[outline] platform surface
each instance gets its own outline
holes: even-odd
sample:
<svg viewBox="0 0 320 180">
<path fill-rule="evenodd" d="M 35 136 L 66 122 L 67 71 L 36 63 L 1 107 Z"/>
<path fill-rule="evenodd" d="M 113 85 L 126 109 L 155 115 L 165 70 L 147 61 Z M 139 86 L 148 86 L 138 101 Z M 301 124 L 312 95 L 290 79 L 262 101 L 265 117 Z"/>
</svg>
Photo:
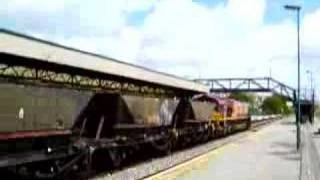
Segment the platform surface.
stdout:
<svg viewBox="0 0 320 180">
<path fill-rule="evenodd" d="M 296 130 L 293 118 L 288 118 L 274 123 L 263 128 L 255 132 L 250 133 L 244 138 L 214 150 L 205 155 L 185 164 L 157 175 L 154 179 L 174 179 L 185 180 L 189 179 L 202 180 L 212 180 L 212 179 L 227 180 L 295 180 L 299 179 L 300 169 L 300 156 L 296 149 Z"/>
<path fill-rule="evenodd" d="M 318 118 L 315 118 L 315 122 L 312 124 L 306 123 L 302 125 L 302 129 L 301 144 L 301 154 L 302 158 L 301 163 L 301 180 L 316 180 L 320 179 L 320 170 L 319 172 L 320 166 L 320 135 L 319 131 L 320 123 Z"/>
</svg>

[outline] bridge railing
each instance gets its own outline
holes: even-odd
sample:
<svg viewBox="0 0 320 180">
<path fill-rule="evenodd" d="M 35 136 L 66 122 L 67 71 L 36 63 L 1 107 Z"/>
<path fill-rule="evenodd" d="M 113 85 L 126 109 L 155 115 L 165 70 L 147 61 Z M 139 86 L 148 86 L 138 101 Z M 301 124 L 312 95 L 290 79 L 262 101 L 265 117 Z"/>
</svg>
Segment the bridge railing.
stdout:
<svg viewBox="0 0 320 180">
<path fill-rule="evenodd" d="M 213 92 L 239 92 L 243 91 L 250 92 L 272 92 L 276 94 L 278 94 L 287 98 L 291 100 L 295 99 L 294 98 L 295 89 L 281 82 L 269 77 L 265 77 L 259 78 L 221 78 L 201 79 L 197 79 L 194 81 L 202 83 L 210 87 L 210 91 Z"/>
</svg>

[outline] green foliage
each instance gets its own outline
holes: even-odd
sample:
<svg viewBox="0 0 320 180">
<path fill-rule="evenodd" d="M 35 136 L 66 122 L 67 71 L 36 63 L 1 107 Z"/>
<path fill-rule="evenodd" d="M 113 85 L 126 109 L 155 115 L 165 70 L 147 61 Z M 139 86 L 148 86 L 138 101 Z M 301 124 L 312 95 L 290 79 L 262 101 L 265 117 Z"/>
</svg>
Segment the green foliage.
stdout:
<svg viewBox="0 0 320 180">
<path fill-rule="evenodd" d="M 274 96 L 267 97 L 263 102 L 261 107 L 264 113 L 267 114 L 290 114 L 291 112 L 291 110 L 287 105 L 285 98 L 282 97 L 277 95 L 272 95 Z"/>
<path fill-rule="evenodd" d="M 247 93 L 239 92 L 235 92 L 237 93 L 232 93 L 229 97 L 236 100 L 249 103 L 250 104 L 254 103 L 255 97 L 252 95 Z"/>
<path fill-rule="evenodd" d="M 315 107 L 315 115 L 319 120 L 320 118 L 320 108 L 319 104 L 316 104 Z"/>
</svg>

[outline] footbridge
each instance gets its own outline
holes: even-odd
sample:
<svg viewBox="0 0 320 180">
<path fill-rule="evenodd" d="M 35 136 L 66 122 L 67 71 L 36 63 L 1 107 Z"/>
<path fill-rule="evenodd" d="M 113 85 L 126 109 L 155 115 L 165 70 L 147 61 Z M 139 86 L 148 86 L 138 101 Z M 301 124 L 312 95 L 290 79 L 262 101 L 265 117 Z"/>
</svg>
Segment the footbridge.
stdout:
<svg viewBox="0 0 320 180">
<path fill-rule="evenodd" d="M 297 100 L 296 89 L 293 88 L 273 78 L 269 77 L 260 77 L 256 78 L 215 78 L 201 79 L 197 79 L 194 81 L 202 83 L 210 87 L 210 92 L 221 93 L 244 92 L 269 92 L 285 97 L 288 101 L 292 101 L 297 109 Z M 313 97 L 309 99 L 301 98 L 300 96 L 301 112 L 301 116 L 307 116 L 311 122 L 313 118 L 314 102 Z"/>
<path fill-rule="evenodd" d="M 264 77 L 262 78 L 221 78 L 213 79 L 215 78 L 209 79 L 197 79 L 194 81 L 199 82 L 200 82 L 209 86 L 210 88 L 210 92 L 222 93 L 235 92 L 272 92 L 272 93 L 280 95 L 287 98 L 288 100 L 293 101 L 294 99 L 295 93 L 295 89 L 279 81 L 269 77 Z"/>
<path fill-rule="evenodd" d="M 285 97 L 288 101 L 292 101 L 294 105 L 296 117 L 297 133 L 297 148 L 301 147 L 300 146 L 300 123 L 304 123 L 308 121 L 313 123 L 314 115 L 314 95 L 309 99 L 304 99 L 300 97 L 300 118 L 298 118 L 298 100 L 295 89 L 281 82 L 270 77 L 265 77 L 261 78 L 223 78 L 197 79 L 194 81 L 202 83 L 210 87 L 210 92 L 219 93 L 245 92 L 269 92 Z"/>
</svg>

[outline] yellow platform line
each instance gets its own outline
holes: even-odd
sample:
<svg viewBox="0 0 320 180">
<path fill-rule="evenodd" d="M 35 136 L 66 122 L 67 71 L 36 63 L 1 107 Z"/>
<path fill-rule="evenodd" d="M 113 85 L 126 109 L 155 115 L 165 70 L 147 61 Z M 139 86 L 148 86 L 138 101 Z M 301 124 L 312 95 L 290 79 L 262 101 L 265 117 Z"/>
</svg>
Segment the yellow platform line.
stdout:
<svg viewBox="0 0 320 180">
<path fill-rule="evenodd" d="M 176 179 L 178 176 L 195 169 L 203 169 L 208 163 L 209 159 L 212 160 L 212 159 L 217 157 L 222 154 L 227 150 L 229 149 L 233 149 L 238 146 L 237 144 L 233 143 L 229 143 L 225 145 L 224 145 L 205 154 L 199 156 L 190 160 L 173 167 L 147 178 L 144 179 L 147 180 L 151 180 Z"/>
<path fill-rule="evenodd" d="M 224 153 L 228 150 L 237 148 L 239 145 L 236 140 L 235 142 L 231 142 L 222 146 L 212 150 L 207 153 L 204 154 L 194 158 L 190 160 L 173 167 L 159 173 L 147 178 L 144 179 L 147 180 L 161 180 L 166 179 L 168 180 L 177 179 L 175 178 L 193 170 L 204 169 L 208 164 L 209 160 L 213 160 L 213 159 L 218 157 Z M 256 131 L 256 132 L 248 134 L 249 135 L 243 138 L 246 139 L 250 141 L 255 141 L 255 142 L 259 141 L 264 138 L 264 137 L 266 133 L 265 131 Z"/>
</svg>

